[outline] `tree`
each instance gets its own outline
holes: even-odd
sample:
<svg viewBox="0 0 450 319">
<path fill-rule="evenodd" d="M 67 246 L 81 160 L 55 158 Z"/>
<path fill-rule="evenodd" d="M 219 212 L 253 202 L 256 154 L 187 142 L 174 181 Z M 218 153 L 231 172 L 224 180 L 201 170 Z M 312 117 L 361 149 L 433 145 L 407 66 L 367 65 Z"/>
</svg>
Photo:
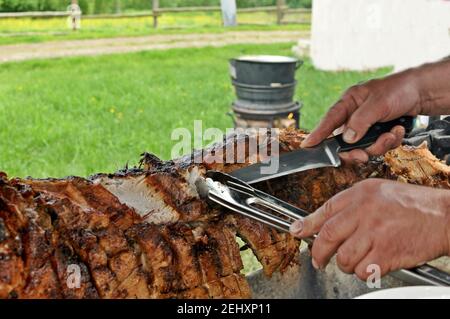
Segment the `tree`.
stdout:
<svg viewBox="0 0 450 319">
<path fill-rule="evenodd" d="M 85 15 L 90 13 L 89 0 L 78 0 L 78 4 L 83 14 Z"/>
<path fill-rule="evenodd" d="M 104 0 L 94 0 L 94 14 L 98 14 L 105 13 L 106 4 Z"/>
</svg>

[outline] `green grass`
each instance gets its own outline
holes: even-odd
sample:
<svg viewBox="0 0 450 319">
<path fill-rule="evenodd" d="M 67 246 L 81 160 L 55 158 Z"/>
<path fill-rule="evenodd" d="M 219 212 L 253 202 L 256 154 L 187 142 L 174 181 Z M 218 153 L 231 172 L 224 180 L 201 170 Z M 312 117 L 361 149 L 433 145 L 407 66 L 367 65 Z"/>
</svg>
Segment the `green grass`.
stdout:
<svg viewBox="0 0 450 319">
<path fill-rule="evenodd" d="M 193 128 L 193 120 L 203 119 L 203 127 L 216 127 L 223 129 L 233 126 L 231 120 L 226 114 L 234 97 L 228 74 L 227 59 L 245 53 L 290 55 L 292 44 L 275 44 L 271 45 L 237 45 L 220 48 L 180 49 L 94 57 L 70 58 L 1 64 L 0 71 L 0 169 L 10 176 L 59 177 L 70 175 L 86 176 L 98 172 L 113 172 L 129 161 L 131 165 L 136 164 L 142 151 L 149 151 L 165 159 L 169 159 L 171 148 L 177 141 L 171 141 L 171 130 L 180 127 Z M 345 72 L 333 73 L 316 71 L 308 61 L 297 73 L 299 83 L 296 98 L 303 101 L 305 106 L 302 110 L 302 126 L 311 129 L 329 106 L 348 85 L 386 73 L 387 69 L 365 73 Z"/>
<path fill-rule="evenodd" d="M 309 30 L 310 25 L 275 25 L 275 14 L 259 13 L 240 13 L 239 18 L 239 26 L 231 28 L 222 28 L 221 19 L 219 12 L 194 13 L 171 13 L 163 14 L 158 21 L 159 27 L 154 30 L 152 17 L 142 17 L 111 19 L 104 18 L 100 19 L 82 19 L 81 29 L 74 32 L 67 27 L 67 18 L 35 19 L 28 18 L 12 19 L 0 19 L 0 45 L 5 44 L 28 43 L 50 41 L 104 38 L 124 36 L 139 36 L 157 34 L 190 33 L 218 33 L 231 31 L 252 30 Z M 291 22 L 302 20 L 300 16 L 290 15 L 286 18 Z"/>
</svg>

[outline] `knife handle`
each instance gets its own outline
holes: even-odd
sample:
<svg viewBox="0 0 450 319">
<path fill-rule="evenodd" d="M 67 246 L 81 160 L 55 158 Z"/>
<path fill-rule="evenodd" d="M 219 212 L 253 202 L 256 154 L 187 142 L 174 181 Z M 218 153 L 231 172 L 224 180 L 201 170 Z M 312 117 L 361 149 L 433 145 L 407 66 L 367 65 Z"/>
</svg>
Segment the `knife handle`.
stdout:
<svg viewBox="0 0 450 319">
<path fill-rule="evenodd" d="M 356 143 L 350 144 L 345 142 L 342 137 L 342 133 L 334 137 L 340 146 L 340 152 L 344 152 L 349 151 L 355 149 L 362 149 L 367 147 L 373 144 L 378 138 L 378 137 L 384 133 L 390 132 L 392 128 L 399 125 L 405 127 L 405 135 L 408 135 L 411 131 L 413 127 L 414 122 L 414 118 L 410 116 L 404 116 L 394 120 L 386 122 L 379 122 L 370 127 L 366 134 L 358 141 Z"/>
</svg>

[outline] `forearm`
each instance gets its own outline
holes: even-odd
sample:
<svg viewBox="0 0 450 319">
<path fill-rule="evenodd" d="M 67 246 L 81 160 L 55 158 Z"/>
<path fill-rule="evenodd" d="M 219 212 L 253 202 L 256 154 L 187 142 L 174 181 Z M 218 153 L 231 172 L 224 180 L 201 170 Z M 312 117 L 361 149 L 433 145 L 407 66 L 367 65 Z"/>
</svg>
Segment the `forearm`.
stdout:
<svg viewBox="0 0 450 319">
<path fill-rule="evenodd" d="M 430 63 L 411 70 L 417 82 L 417 85 L 420 92 L 420 103 L 418 113 L 425 115 L 443 115 L 450 114 L 450 59 L 447 58 L 443 60 L 435 63 Z"/>
</svg>

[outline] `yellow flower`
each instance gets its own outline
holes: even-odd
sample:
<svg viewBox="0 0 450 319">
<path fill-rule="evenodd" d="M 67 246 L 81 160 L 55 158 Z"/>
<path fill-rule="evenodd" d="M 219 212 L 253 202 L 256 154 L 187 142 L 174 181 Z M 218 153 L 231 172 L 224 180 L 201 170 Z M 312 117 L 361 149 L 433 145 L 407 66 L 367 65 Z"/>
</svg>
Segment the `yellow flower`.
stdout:
<svg viewBox="0 0 450 319">
<path fill-rule="evenodd" d="M 111 113 L 115 113 L 115 111 L 116 111 L 114 107 L 110 108 L 109 112 Z"/>
</svg>

